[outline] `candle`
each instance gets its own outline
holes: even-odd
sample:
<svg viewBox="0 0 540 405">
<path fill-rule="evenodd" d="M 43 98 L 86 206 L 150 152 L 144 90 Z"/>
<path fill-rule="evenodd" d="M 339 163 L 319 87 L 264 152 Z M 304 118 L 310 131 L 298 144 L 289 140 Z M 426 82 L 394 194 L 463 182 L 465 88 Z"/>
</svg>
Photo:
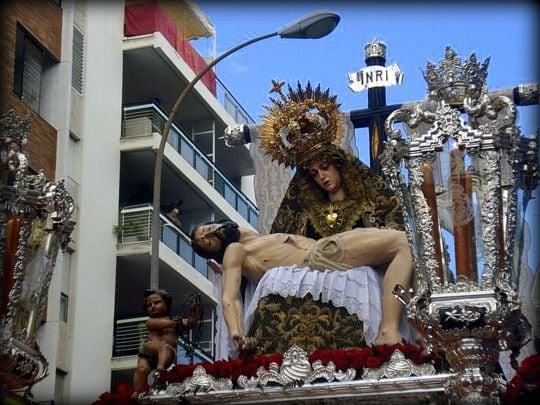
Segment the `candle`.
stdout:
<svg viewBox="0 0 540 405">
<path fill-rule="evenodd" d="M 466 201 L 469 207 L 470 211 L 469 221 L 466 225 L 466 234 L 469 251 L 469 258 L 471 258 L 466 276 L 471 280 L 478 281 L 477 265 L 476 258 L 475 226 L 474 219 L 474 214 L 472 200 L 472 178 L 471 171 L 466 170 L 462 179 L 462 184 L 464 188 Z"/>
<path fill-rule="evenodd" d="M 13 276 L 16 259 L 16 253 L 17 249 L 21 224 L 21 218 L 15 216 L 7 221 L 6 230 L 6 238 L 4 255 L 3 260 L 3 268 L 1 286 L 2 284 L 0 314 L 3 316 L 7 314 L 7 306 L 10 292 L 14 282 Z"/>
<path fill-rule="evenodd" d="M 468 234 L 469 232 L 469 222 L 472 216 L 470 200 L 467 196 L 463 172 L 464 164 L 463 154 L 457 147 L 450 152 L 452 206 L 456 270 L 458 276 L 470 277 L 472 273 L 469 240 Z"/>
<path fill-rule="evenodd" d="M 443 272 L 441 256 L 441 242 L 440 237 L 438 213 L 433 172 L 431 165 L 424 163 L 422 166 L 423 176 L 422 191 L 423 193 L 430 211 L 432 222 L 431 235 L 434 242 L 435 258 L 438 267 L 436 272 L 437 276 L 443 279 Z"/>
</svg>

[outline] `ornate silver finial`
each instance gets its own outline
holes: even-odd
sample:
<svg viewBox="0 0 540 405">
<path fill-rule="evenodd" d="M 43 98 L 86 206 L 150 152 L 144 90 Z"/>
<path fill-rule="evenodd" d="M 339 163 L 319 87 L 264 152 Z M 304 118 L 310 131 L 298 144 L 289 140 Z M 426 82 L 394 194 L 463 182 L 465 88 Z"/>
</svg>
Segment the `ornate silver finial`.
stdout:
<svg viewBox="0 0 540 405">
<path fill-rule="evenodd" d="M 428 86 L 428 98 L 437 101 L 443 99 L 450 104 L 457 104 L 462 103 L 465 97 L 469 96 L 476 99 L 485 91 L 486 85 L 487 71 L 490 59 L 488 58 L 481 64 L 477 61 L 477 57 L 474 53 L 463 63 L 454 50 L 448 46 L 445 51 L 445 57 L 440 62 L 438 67 L 430 61 L 427 62 L 426 69 L 423 73 L 424 78 Z"/>
<path fill-rule="evenodd" d="M 16 154 L 23 153 L 22 148 L 27 142 L 30 129 L 30 117 L 28 113 L 23 119 L 19 119 L 18 114 L 13 110 L 11 110 L 0 117 L 0 163 L 2 166 L 6 166 L 11 158 Z"/>
<path fill-rule="evenodd" d="M 233 147 L 246 144 L 251 141 L 250 136 L 250 130 L 248 126 L 244 124 L 234 124 L 236 125 L 227 126 L 224 131 L 224 137 L 225 145 L 229 147 Z"/>
<path fill-rule="evenodd" d="M 385 59 L 386 59 L 386 51 L 387 47 L 385 43 L 381 41 L 376 38 L 375 38 L 365 46 L 365 59 L 367 59 L 377 57 L 381 57 Z"/>
</svg>

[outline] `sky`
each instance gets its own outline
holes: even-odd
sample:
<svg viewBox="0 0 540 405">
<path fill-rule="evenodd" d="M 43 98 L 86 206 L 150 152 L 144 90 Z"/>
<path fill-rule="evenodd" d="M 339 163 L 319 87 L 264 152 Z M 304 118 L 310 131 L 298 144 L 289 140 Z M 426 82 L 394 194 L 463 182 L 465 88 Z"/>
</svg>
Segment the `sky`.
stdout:
<svg viewBox="0 0 540 405">
<path fill-rule="evenodd" d="M 337 13 L 341 19 L 335 30 L 326 37 L 315 40 L 284 39 L 275 37 L 255 43 L 231 55 L 216 66 L 217 76 L 254 119 L 259 122 L 265 105 L 269 105 L 269 93 L 272 79 L 294 84 L 299 81 L 304 85 L 308 80 L 337 95 L 343 112 L 367 108 L 367 91 L 355 93 L 349 89 L 348 73 L 355 72 L 365 67 L 364 45 L 376 38 L 387 44 L 386 67 L 396 62 L 404 74 L 403 84 L 386 88 L 387 105 L 425 100 L 427 87 L 422 75 L 428 60 L 438 65 L 448 45 L 464 60 L 474 52 L 480 62 L 490 57 L 487 82 L 488 90 L 512 88 L 520 84 L 539 82 L 538 65 L 539 9 L 530 2 L 517 0 L 504 2 L 462 1 L 417 2 L 331 1 L 258 1 L 198 0 L 197 4 L 215 27 L 215 50 L 217 55 L 249 39 L 268 33 L 274 32 L 313 11 L 326 10 Z M 540 108 L 536 106 L 519 107 L 518 122 L 524 135 L 533 136 L 540 126 Z M 367 130 L 357 132 L 356 138 L 361 160 L 369 162 Z M 537 218 L 540 206 L 538 188 L 527 210 Z M 538 268 L 538 250 L 533 248 L 531 266 Z M 195 45 L 199 50 L 210 49 L 208 42 Z M 532 234 L 540 235 L 536 228 Z"/>
<path fill-rule="evenodd" d="M 387 44 L 386 66 L 397 63 L 404 74 L 402 85 L 386 88 L 387 104 L 425 100 L 426 86 L 422 74 L 428 60 L 437 63 L 444 57 L 445 47 L 450 46 L 465 60 L 474 52 L 481 61 L 490 57 L 487 85 L 490 90 L 513 87 L 519 84 L 538 82 L 537 64 L 538 54 L 538 9 L 530 2 L 521 1 L 505 2 L 425 2 L 297 1 L 256 1 L 198 0 L 197 4 L 215 27 L 216 55 L 220 54 L 245 40 L 277 30 L 313 11 L 328 10 L 338 14 L 342 18 L 335 30 L 327 36 L 318 40 L 270 38 L 248 46 L 220 62 L 216 67 L 218 76 L 257 123 L 264 112 L 263 105 L 269 105 L 269 92 L 272 78 L 294 84 L 299 81 L 304 85 L 308 80 L 337 95 L 343 111 L 367 108 L 367 90 L 356 94 L 348 88 L 348 74 L 365 67 L 364 46 L 376 37 Z M 522 129 L 525 134 L 534 134 L 538 125 L 538 107 L 521 108 Z M 360 156 L 369 156 L 359 139 Z"/>
</svg>

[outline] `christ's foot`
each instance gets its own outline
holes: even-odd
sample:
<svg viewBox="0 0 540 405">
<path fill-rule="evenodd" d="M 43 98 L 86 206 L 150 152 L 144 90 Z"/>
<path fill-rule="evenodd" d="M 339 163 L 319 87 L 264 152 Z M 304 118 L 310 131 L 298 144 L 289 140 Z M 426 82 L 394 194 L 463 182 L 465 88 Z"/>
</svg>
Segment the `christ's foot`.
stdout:
<svg viewBox="0 0 540 405">
<path fill-rule="evenodd" d="M 384 330 L 379 333 L 379 335 L 373 344 L 377 346 L 386 344 L 387 345 L 402 344 L 406 343 L 405 342 L 402 336 L 397 330 L 393 331 Z"/>
</svg>

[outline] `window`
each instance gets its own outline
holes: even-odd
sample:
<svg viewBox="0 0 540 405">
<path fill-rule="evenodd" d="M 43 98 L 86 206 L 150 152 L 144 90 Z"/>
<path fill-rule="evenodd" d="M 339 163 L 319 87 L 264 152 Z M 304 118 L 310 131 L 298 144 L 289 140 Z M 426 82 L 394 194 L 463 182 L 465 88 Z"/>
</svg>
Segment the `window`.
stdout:
<svg viewBox="0 0 540 405">
<path fill-rule="evenodd" d="M 26 33 L 22 27 L 18 25 L 17 29 L 15 63 L 14 92 L 34 111 L 39 113 L 39 107 L 41 87 L 41 82 L 43 66 L 46 59 L 43 49 Z"/>
<path fill-rule="evenodd" d="M 65 403 L 64 399 L 65 381 L 67 374 L 67 373 L 62 370 L 58 369 L 56 369 L 56 379 L 55 384 L 54 401 L 51 401 L 51 403 L 56 403 L 60 404 Z"/>
<path fill-rule="evenodd" d="M 73 29 L 72 59 L 72 73 L 71 84 L 73 89 L 82 95 L 83 93 L 83 84 L 84 62 L 84 33 L 78 28 L 74 24 Z"/>
<path fill-rule="evenodd" d="M 62 293 L 61 292 L 60 303 L 60 312 L 59 317 L 60 321 L 65 322 L 67 323 L 68 319 L 68 308 L 69 298 L 66 294 Z"/>
<path fill-rule="evenodd" d="M 77 167 L 79 144 L 79 140 L 74 134 L 70 132 L 69 136 L 68 147 L 67 159 L 66 164 L 66 171 L 68 176 L 74 180 L 78 180 L 78 172 Z"/>
<path fill-rule="evenodd" d="M 63 255 L 62 265 L 61 272 L 61 287 L 60 304 L 59 317 L 60 321 L 67 322 L 68 320 L 69 289 L 70 279 L 71 253 L 68 250 Z"/>
<path fill-rule="evenodd" d="M 74 134 L 70 132 L 69 136 L 67 156 L 66 159 L 66 174 L 65 178 L 67 190 L 74 199 L 75 207 L 77 211 L 78 205 L 78 198 L 79 185 L 78 181 L 79 177 L 78 163 L 79 157 L 79 140 Z M 76 216 L 76 213 L 73 214 Z"/>
</svg>

